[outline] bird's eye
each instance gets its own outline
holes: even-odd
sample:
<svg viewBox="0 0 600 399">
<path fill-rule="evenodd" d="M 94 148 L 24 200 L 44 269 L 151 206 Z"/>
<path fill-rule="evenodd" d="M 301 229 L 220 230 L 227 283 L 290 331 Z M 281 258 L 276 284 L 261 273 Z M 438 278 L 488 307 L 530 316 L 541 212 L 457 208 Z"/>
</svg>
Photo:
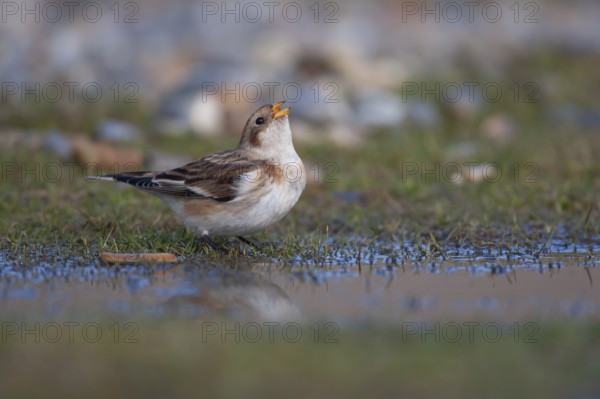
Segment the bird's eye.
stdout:
<svg viewBox="0 0 600 399">
<path fill-rule="evenodd" d="M 264 121 L 265 121 L 263 117 L 260 117 L 256 119 L 255 123 L 256 125 L 260 125 L 264 123 Z"/>
</svg>

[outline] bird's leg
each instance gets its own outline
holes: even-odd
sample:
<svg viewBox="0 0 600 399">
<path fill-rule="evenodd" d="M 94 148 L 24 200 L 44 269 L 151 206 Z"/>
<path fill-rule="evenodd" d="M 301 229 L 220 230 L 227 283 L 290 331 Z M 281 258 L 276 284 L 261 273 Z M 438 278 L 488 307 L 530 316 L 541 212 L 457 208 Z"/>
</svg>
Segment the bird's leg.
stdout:
<svg viewBox="0 0 600 399">
<path fill-rule="evenodd" d="M 262 247 L 258 244 L 246 238 L 241 236 L 237 236 L 238 239 L 245 244 L 253 248 L 258 251 L 262 251 Z"/>
<path fill-rule="evenodd" d="M 200 236 L 201 237 L 205 243 L 209 245 L 214 251 L 220 254 L 223 254 L 223 248 L 213 241 L 208 235 L 204 234 Z"/>
</svg>

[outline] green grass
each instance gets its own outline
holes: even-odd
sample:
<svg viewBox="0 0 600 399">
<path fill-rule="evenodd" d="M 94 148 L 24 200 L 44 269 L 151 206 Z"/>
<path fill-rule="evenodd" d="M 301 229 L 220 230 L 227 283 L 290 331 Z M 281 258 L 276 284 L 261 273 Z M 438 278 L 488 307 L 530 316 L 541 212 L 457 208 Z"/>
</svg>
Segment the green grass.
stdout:
<svg viewBox="0 0 600 399">
<path fill-rule="evenodd" d="M 309 184 L 295 208 L 283 221 L 253 238 L 263 243 L 265 256 L 279 260 L 322 260 L 337 250 L 351 257 L 366 253 L 389 252 L 398 247 L 407 248 L 406 256 L 438 256 L 452 248 L 470 246 L 502 250 L 519 246 L 534 254 L 550 237 L 583 245 L 597 242 L 600 232 L 598 195 L 600 188 L 600 137 L 595 127 L 552 121 L 556 107 L 566 105 L 598 113 L 596 94 L 589 88 L 597 86 L 596 56 L 570 55 L 569 62 L 550 49 L 541 48 L 526 56 L 505 61 L 502 77 L 483 76 L 477 65 L 468 61 L 446 72 L 446 76 L 414 76 L 413 82 L 496 82 L 505 89 L 518 82 L 521 92 L 525 83 L 536 83 L 536 102 L 516 101 L 510 89 L 496 102 L 486 102 L 473 114 L 461 114 L 453 104 L 428 102 L 441 113 L 439 126 L 427 128 L 410 124 L 397 129 L 371 132 L 361 147 L 350 149 L 323 142 L 297 144 L 297 150 L 307 165 Z M 83 180 L 84 171 L 75 167 L 73 181 L 64 167 L 62 178 L 53 183 L 39 173 L 32 175 L 8 174 L 7 165 L 31 169 L 36 162 L 42 168 L 50 162 L 64 162 L 38 145 L 7 145 L 0 140 L 0 245 L 9 253 L 36 253 L 49 248 L 82 256 L 89 261 L 100 251 L 166 251 L 188 256 L 211 255 L 209 249 L 196 242 L 193 234 L 184 230 L 166 205 L 156 198 L 134 190 L 122 190 L 109 183 L 91 183 Z M 149 109 L 141 103 L 118 107 L 108 104 L 93 104 L 74 115 L 53 104 L 22 104 L 16 108 L 8 104 L 0 112 L 3 125 L 20 129 L 60 129 L 67 132 L 91 132 L 100 118 L 108 116 L 126 120 L 139 126 L 144 132 L 144 141 L 124 145 L 139 148 L 146 154 L 155 149 L 196 159 L 213 151 L 234 147 L 239 139 L 238 133 L 211 139 L 200 139 L 194 136 L 162 137 L 156 133 Z M 496 163 L 503 174 L 491 182 L 453 184 L 452 165 L 459 165 L 467 172 L 469 163 Z M 482 120 L 498 113 L 511 116 L 517 129 L 513 141 L 496 143 L 480 134 Z M 252 251 L 232 243 L 230 257 L 247 256 Z"/>
<path fill-rule="evenodd" d="M 440 111 L 441 124 L 428 128 L 410 124 L 397 129 L 373 131 L 358 148 L 340 148 L 328 142 L 300 143 L 296 148 L 308 167 L 309 184 L 295 208 L 283 221 L 252 238 L 262 243 L 262 257 L 282 263 L 297 262 L 319 263 L 352 260 L 370 261 L 379 253 L 391 260 L 444 257 L 461 248 L 485 248 L 500 254 L 513 253 L 515 248 L 527 256 L 540 255 L 540 249 L 552 238 L 586 247 L 597 244 L 600 233 L 598 194 L 600 190 L 600 138 L 593 127 L 552 122 L 552 110 L 562 105 L 574 105 L 583 110 L 596 110 L 595 98 L 588 88 L 595 84 L 595 57 L 572 57 L 569 63 L 541 48 L 526 58 L 506 63 L 505 78 L 483 77 L 476 66 L 468 63 L 441 76 L 414 77 L 414 82 L 497 82 L 504 88 L 531 81 L 538 85 L 537 102 L 514 101 L 512 92 L 504 94 L 499 102 L 486 102 L 473 115 L 463 115 L 450 103 L 429 103 Z M 110 183 L 84 181 L 83 176 L 96 170 L 62 167 L 62 178 L 50 182 L 42 172 L 47 164 L 64 162 L 41 146 L 35 134 L 12 145 L 0 145 L 1 168 L 0 173 L 0 244 L 6 257 L 18 258 L 19 264 L 36 263 L 40 258 L 57 259 L 73 258 L 85 263 L 96 259 L 99 251 L 168 251 L 183 257 L 234 258 L 259 255 L 234 241 L 219 240 L 231 250 L 221 257 L 196 240 L 194 234 L 184 229 L 164 202 L 133 189 L 123 190 Z M 147 154 L 154 149 L 195 159 L 213 151 L 234 147 L 239 139 L 237 134 L 205 140 L 192 136 L 162 138 L 154 129 L 151 116 L 143 103 L 118 107 L 102 104 L 90 105 L 75 117 L 52 104 L 24 104 L 14 109 L 8 103 L 1 113 L 5 125 L 20 129 L 60 129 L 67 132 L 91 132 L 99 119 L 106 116 L 128 120 L 143 129 L 145 140 L 123 145 L 138 148 Z M 480 129 L 485 117 L 498 114 L 510 115 L 516 126 L 514 139 L 502 144 L 481 136 Z M 494 163 L 502 174 L 487 181 L 455 183 L 456 165 L 467 174 L 475 163 Z M 569 82 L 548 90 L 543 82 L 555 80 Z M 39 170 L 30 175 L 19 171 L 32 169 L 37 163 Z"/>
<path fill-rule="evenodd" d="M 341 251 L 355 256 L 359 250 L 385 252 L 386 246 L 410 244 L 413 256 L 418 244 L 431 249 L 431 254 L 442 252 L 441 248 L 465 245 L 488 246 L 497 249 L 510 248 L 518 244 L 535 248 L 552 237 L 585 244 L 599 236 L 598 194 L 600 186 L 600 160 L 594 154 L 600 153 L 600 138 L 593 132 L 545 126 L 524 130 L 512 143 L 502 146 L 480 137 L 457 138 L 438 132 L 393 131 L 373 134 L 361 149 L 342 149 L 331 146 L 299 146 L 298 150 L 308 166 L 315 166 L 309 176 L 310 181 L 298 204 L 286 218 L 266 232 L 252 238 L 262 242 L 267 256 L 288 259 L 307 254 L 306 259 L 328 256 L 324 249 Z M 62 169 L 62 178 L 49 180 L 42 174 L 46 164 L 63 162 L 47 151 L 16 147 L 0 149 L 4 165 L 15 165 L 22 170 L 40 165 L 38 173 L 3 173 L 0 207 L 1 244 L 11 252 L 19 252 L 20 247 L 40 250 L 49 246 L 93 257 L 99 251 L 166 251 L 181 255 L 192 255 L 211 252 L 181 226 L 166 204 L 153 197 L 133 189 L 121 189 L 110 183 L 85 181 L 85 171 L 74 167 L 72 180 L 67 168 Z M 145 144 L 143 148 L 168 148 L 174 153 L 197 157 L 217 149 L 234 145 L 234 139 L 219 141 L 187 137 L 165 140 L 158 137 Z M 460 166 L 468 162 L 496 162 L 503 174 L 492 182 L 454 184 L 449 179 L 451 169 L 442 169 L 451 162 Z M 466 143 L 475 149 L 472 155 L 454 156 L 455 148 Z M 231 243 L 232 256 L 243 256 L 252 250 Z M 425 175 L 411 168 L 435 170 L 437 164 L 439 171 Z M 333 170 L 335 182 L 324 183 L 325 175 Z M 325 170 L 325 165 L 335 165 L 337 169 Z"/>
</svg>

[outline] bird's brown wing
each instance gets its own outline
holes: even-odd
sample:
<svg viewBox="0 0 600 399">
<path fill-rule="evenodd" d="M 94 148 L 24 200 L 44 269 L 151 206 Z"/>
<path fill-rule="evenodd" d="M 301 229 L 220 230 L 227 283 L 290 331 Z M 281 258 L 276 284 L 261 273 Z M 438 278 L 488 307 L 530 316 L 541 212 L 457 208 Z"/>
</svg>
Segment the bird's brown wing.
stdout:
<svg viewBox="0 0 600 399">
<path fill-rule="evenodd" d="M 261 166 L 264 162 L 250 159 L 239 151 L 225 151 L 218 153 L 212 154 L 199 160 L 171 170 L 153 175 L 151 181 L 151 185 L 143 188 L 147 190 L 160 192 L 162 194 L 173 196 L 202 197 L 224 202 L 234 200 L 238 195 L 243 182 L 252 180 L 259 176 Z"/>
</svg>

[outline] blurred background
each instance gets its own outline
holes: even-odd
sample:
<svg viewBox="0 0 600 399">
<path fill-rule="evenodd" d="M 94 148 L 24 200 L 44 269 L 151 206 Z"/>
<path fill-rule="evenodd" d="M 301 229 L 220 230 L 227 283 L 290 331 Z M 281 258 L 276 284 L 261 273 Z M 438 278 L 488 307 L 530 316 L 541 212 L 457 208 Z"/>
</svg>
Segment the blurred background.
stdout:
<svg viewBox="0 0 600 399">
<path fill-rule="evenodd" d="M 79 2 L 41 1 L 3 2 L 0 29 L 0 80 L 2 84 L 1 129 L 19 128 L 93 133 L 101 140 L 129 140 L 149 135 L 238 135 L 250 111 L 265 103 L 286 100 L 294 110 L 295 133 L 299 141 L 329 140 L 344 146 L 358 146 L 370 132 L 383 129 L 400 131 L 408 126 L 461 135 L 481 135 L 499 142 L 510 141 L 533 116 L 544 116 L 557 123 L 600 128 L 600 112 L 596 98 L 600 79 L 597 69 L 600 47 L 600 6 L 596 1 L 478 2 L 431 2 L 371 1 L 223 2 L 146 0 L 142 2 L 83 1 Z"/>
</svg>

